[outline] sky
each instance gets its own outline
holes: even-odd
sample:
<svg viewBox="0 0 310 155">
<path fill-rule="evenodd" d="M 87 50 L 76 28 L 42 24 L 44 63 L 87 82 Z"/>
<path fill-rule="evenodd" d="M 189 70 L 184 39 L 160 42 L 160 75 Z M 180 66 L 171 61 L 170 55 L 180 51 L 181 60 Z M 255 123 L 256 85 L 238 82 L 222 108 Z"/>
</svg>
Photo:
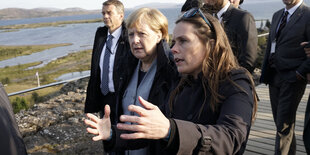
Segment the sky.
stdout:
<svg viewBox="0 0 310 155">
<path fill-rule="evenodd" d="M 101 5 L 104 0 L 2 0 L 0 5 L 0 9 L 7 8 L 21 8 L 30 9 L 43 7 L 52 8 L 57 8 L 61 9 L 78 7 L 81 8 L 89 10 L 94 10 L 101 9 Z M 125 8 L 130 8 L 143 4 L 156 2 L 163 3 L 183 3 L 186 1 L 184 0 L 119 0 L 124 4 Z"/>
</svg>

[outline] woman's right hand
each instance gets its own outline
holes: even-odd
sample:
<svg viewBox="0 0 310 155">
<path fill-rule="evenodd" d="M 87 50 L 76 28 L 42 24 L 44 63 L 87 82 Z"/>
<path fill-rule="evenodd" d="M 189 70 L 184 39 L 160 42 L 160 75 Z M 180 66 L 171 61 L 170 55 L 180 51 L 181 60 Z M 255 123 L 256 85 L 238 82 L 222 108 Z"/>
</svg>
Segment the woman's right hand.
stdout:
<svg viewBox="0 0 310 155">
<path fill-rule="evenodd" d="M 90 133 L 96 135 L 96 136 L 92 138 L 94 142 L 95 141 L 102 140 L 106 140 L 110 138 L 111 133 L 111 128 L 110 113 L 110 109 L 109 105 L 105 105 L 105 113 L 103 118 L 101 119 L 94 115 L 90 113 L 87 113 L 86 116 L 90 119 L 85 119 L 85 121 L 84 121 L 86 125 L 91 126 L 87 128 L 88 133 Z M 93 128 L 90 128 L 91 127 Z"/>
</svg>

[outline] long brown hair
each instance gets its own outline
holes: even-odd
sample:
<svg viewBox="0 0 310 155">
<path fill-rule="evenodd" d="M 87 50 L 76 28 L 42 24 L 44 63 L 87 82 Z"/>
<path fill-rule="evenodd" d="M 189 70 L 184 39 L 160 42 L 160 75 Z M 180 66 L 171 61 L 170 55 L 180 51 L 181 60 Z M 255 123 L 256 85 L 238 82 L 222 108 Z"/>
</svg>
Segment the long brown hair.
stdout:
<svg viewBox="0 0 310 155">
<path fill-rule="evenodd" d="M 210 98 L 210 106 L 213 111 L 218 111 L 219 104 L 225 97 L 219 94 L 218 90 L 220 83 L 227 80 L 246 93 L 243 88 L 230 79 L 229 73 L 234 69 L 241 68 L 238 63 L 233 53 L 227 37 L 221 25 L 218 20 L 213 17 L 209 14 L 205 12 L 205 16 L 210 23 L 211 23 L 211 27 L 207 24 L 199 14 L 189 18 L 184 18 L 182 17 L 176 21 L 176 25 L 181 22 L 186 22 L 192 24 L 195 30 L 194 32 L 197 36 L 205 44 L 206 50 L 206 54 L 202 66 L 202 82 L 204 91 L 205 99 L 208 91 L 211 93 Z M 169 101 L 170 110 L 173 111 L 173 103 L 176 96 L 181 92 L 188 80 L 188 76 L 183 76 L 175 90 L 171 93 Z M 249 72 L 244 69 L 251 82 L 252 88 L 253 98 L 254 96 L 253 106 L 252 121 L 255 117 L 257 106 L 257 99 L 255 90 L 255 86 L 251 76 Z M 205 100 L 203 104 L 200 109 L 198 117 L 200 117 L 206 102 Z M 209 41 L 212 39 L 214 42 Z"/>
</svg>

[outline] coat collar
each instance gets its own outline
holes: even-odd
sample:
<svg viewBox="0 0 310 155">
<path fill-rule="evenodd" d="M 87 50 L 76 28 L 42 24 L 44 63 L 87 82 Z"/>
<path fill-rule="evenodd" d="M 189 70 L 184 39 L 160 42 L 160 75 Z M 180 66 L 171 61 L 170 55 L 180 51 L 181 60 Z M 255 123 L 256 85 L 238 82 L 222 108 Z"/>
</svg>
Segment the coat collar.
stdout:
<svg viewBox="0 0 310 155">
<path fill-rule="evenodd" d="M 231 3 L 230 5 L 226 11 L 227 12 L 224 12 L 222 16 L 223 16 L 222 22 L 223 22 L 224 25 L 226 22 L 230 22 L 228 21 L 232 18 L 230 18 L 232 14 L 234 9 L 235 9 Z"/>
<path fill-rule="evenodd" d="M 167 64 L 173 64 L 173 57 L 169 46 L 167 42 L 165 41 L 167 40 L 161 40 L 157 45 L 157 63 L 158 67 L 157 70 L 160 70 L 163 66 L 164 68 Z"/>
</svg>

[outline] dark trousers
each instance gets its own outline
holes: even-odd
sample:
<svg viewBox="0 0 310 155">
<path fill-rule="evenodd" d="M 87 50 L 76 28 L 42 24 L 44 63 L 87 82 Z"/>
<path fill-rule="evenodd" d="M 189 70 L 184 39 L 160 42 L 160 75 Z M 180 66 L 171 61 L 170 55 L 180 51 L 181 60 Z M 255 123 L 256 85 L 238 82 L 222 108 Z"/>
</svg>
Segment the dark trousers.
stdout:
<svg viewBox="0 0 310 155">
<path fill-rule="evenodd" d="M 276 133 L 275 152 L 276 155 L 281 154 L 288 155 L 292 155 L 296 154 L 296 142 L 294 130 L 295 126 L 296 113 L 297 109 L 305 90 L 306 86 L 306 81 L 301 80 L 297 80 L 294 82 L 284 80 L 277 72 L 273 77 L 273 81 L 269 86 L 269 91 L 272 110 L 274 121 L 277 129 Z"/>
<path fill-rule="evenodd" d="M 114 122 L 116 115 L 115 117 L 116 113 L 116 97 L 115 93 L 113 93 L 109 92 L 108 94 L 103 97 L 103 99 L 104 103 L 101 104 L 101 108 L 99 112 L 100 113 L 100 117 L 101 119 L 104 115 L 104 110 L 106 104 L 107 106 L 107 103 L 110 107 L 111 111 L 110 116 L 112 125 L 116 125 L 114 124 L 115 120 Z"/>
<path fill-rule="evenodd" d="M 306 150 L 307 154 L 310 155 L 310 95 L 309 93 L 308 103 L 307 101 L 307 106 L 305 114 L 305 119 L 304 126 L 303 137 L 304 143 Z"/>
</svg>

